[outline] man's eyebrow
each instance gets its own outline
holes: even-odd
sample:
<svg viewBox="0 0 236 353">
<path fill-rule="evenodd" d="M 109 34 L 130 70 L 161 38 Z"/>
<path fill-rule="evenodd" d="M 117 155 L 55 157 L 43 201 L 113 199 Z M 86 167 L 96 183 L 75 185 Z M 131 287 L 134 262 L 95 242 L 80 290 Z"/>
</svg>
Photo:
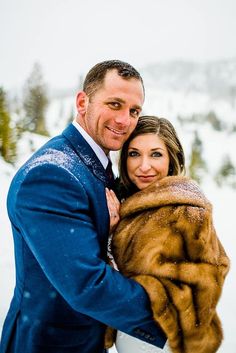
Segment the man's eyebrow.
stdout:
<svg viewBox="0 0 236 353">
<path fill-rule="evenodd" d="M 133 107 L 134 109 L 138 109 L 138 110 L 142 111 L 142 107 L 138 105 L 134 105 Z"/>
<path fill-rule="evenodd" d="M 121 103 L 125 103 L 126 102 L 122 99 L 118 97 L 110 96 L 112 97 L 108 97 L 107 100 L 113 100 L 117 101 Z"/>
</svg>

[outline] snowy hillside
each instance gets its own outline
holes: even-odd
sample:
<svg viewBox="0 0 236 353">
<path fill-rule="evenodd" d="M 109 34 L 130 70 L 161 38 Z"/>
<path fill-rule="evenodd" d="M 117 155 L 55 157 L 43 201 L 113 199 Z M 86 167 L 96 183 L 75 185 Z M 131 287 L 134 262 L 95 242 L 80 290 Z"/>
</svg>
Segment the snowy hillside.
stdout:
<svg viewBox="0 0 236 353">
<path fill-rule="evenodd" d="M 213 61 L 200 63 L 188 61 L 173 61 L 149 65 L 143 68 L 142 74 L 146 83 L 146 86 L 158 87 L 160 89 L 164 90 L 168 89 L 173 91 L 207 93 L 213 98 L 221 98 L 231 100 L 236 94 L 236 58 L 219 61 Z"/>
<path fill-rule="evenodd" d="M 201 186 L 213 206 L 214 223 L 219 237 L 223 244 L 231 260 L 231 269 L 226 281 L 223 293 L 219 304 L 218 311 L 222 321 L 225 339 L 218 353 L 236 353 L 235 323 L 236 311 L 236 303 L 234 299 L 236 291 L 236 220 L 235 213 L 236 191 L 225 182 L 221 188 L 217 187 L 214 176 L 222 163 L 228 155 L 236 168 L 236 60 L 231 60 L 226 63 L 221 62 L 213 64 L 198 65 L 193 63 L 174 63 L 159 65 L 155 65 L 142 69 L 146 91 L 146 98 L 143 113 L 165 117 L 172 121 L 179 135 L 186 153 L 188 163 L 194 131 L 197 131 L 203 144 L 202 156 L 206 162 L 207 169 L 204 174 Z M 0 286 L 1 290 L 0 311 L 0 327 L 1 327 L 8 307 L 14 284 L 14 271 L 13 248 L 10 226 L 7 215 L 5 204 L 8 187 L 15 170 L 0 158 L 0 207 L 1 211 L 0 216 L 1 231 L 0 236 Z M 47 127 L 52 135 L 59 134 L 75 111 L 75 93 L 63 97 L 53 97 L 47 113 Z M 47 138 L 28 133 L 19 142 L 19 155 L 17 167 L 23 163 L 33 151 L 45 142 Z M 215 129 L 204 117 L 210 112 L 214 112 L 221 124 L 222 129 Z M 232 174 L 232 180 L 235 181 L 236 176 Z M 114 347 L 110 352 L 115 353 Z M 198 117 L 193 119 L 193 115 Z"/>
</svg>

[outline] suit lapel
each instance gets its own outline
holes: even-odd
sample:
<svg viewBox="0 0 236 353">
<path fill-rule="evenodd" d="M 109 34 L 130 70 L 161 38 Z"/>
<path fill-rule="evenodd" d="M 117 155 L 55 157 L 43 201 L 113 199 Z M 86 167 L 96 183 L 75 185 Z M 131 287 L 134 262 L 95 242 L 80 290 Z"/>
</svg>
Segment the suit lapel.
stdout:
<svg viewBox="0 0 236 353">
<path fill-rule="evenodd" d="M 92 173 L 104 183 L 108 185 L 109 181 L 104 168 L 97 156 L 93 150 L 80 133 L 73 125 L 74 124 L 70 124 L 62 133 L 63 136 L 68 140 L 69 140 L 77 154 L 78 154 L 83 161 L 86 166 L 90 169 Z"/>
</svg>

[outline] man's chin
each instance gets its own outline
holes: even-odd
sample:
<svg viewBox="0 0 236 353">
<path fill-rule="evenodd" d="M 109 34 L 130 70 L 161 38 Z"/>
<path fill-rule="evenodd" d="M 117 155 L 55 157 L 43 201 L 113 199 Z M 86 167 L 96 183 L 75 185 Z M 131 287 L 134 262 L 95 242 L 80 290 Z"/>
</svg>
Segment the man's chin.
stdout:
<svg viewBox="0 0 236 353">
<path fill-rule="evenodd" d="M 121 149 L 125 141 L 120 141 L 114 140 L 116 141 L 113 141 L 109 143 L 106 144 L 106 149 L 110 151 L 117 151 Z"/>
<path fill-rule="evenodd" d="M 111 145 L 110 151 L 118 151 L 122 148 L 123 144 L 124 143 L 119 143 L 121 144 L 115 144 Z"/>
</svg>

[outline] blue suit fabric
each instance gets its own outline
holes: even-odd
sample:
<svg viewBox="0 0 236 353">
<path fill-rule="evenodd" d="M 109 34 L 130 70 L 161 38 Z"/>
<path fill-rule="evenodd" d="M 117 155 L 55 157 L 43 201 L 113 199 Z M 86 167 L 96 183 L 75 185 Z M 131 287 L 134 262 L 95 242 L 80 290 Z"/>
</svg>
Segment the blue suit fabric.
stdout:
<svg viewBox="0 0 236 353">
<path fill-rule="evenodd" d="M 104 328 L 108 325 L 160 347 L 164 346 L 166 339 L 163 333 L 153 320 L 148 297 L 143 288 L 133 280 L 125 278 L 107 264 L 107 244 L 109 228 L 109 216 L 106 202 L 105 189 L 109 182 L 103 167 L 93 151 L 74 126 L 70 124 L 61 135 L 53 138 L 34 154 L 19 170 L 13 179 L 9 190 L 7 203 L 9 216 L 12 227 L 14 241 L 16 272 L 16 284 L 13 298 L 3 328 L 0 349 L 0 353 L 104 353 Z"/>
</svg>

